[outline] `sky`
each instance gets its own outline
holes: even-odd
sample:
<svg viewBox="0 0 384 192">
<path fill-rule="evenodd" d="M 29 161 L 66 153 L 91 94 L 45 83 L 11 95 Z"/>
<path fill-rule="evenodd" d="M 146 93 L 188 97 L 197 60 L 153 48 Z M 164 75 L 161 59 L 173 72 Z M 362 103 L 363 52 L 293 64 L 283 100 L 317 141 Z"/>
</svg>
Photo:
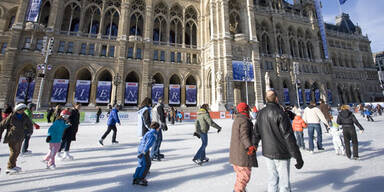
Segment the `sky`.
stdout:
<svg viewBox="0 0 384 192">
<path fill-rule="evenodd" d="M 366 36 L 366 33 L 371 41 L 371 48 L 373 53 L 381 51 L 384 51 L 384 9 L 384 0 L 347 0 L 346 3 L 341 6 L 342 11 L 349 14 L 353 23 L 356 25 L 358 24 L 362 29 L 362 33 Z M 323 15 L 325 22 L 330 23 L 335 23 L 335 17 L 340 14 L 340 12 L 338 4 L 338 0 L 321 0 L 323 7 Z"/>
</svg>

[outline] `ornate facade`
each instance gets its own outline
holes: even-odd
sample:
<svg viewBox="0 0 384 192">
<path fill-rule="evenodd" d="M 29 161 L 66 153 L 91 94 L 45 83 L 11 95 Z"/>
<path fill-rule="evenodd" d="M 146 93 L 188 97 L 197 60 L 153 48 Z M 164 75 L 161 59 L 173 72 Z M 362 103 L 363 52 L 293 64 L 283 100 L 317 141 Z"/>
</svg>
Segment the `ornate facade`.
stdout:
<svg viewBox="0 0 384 192">
<path fill-rule="evenodd" d="M 47 61 L 53 67 L 47 74 L 43 91 L 42 106 L 49 106 L 53 79 L 69 79 L 67 102 L 72 104 L 77 80 L 90 80 L 92 84 L 88 104 L 92 106 L 96 105 L 97 81 L 112 81 L 118 73 L 123 82 L 139 82 L 139 102 L 145 97 L 151 95 L 151 84 L 164 84 L 164 99 L 167 104 L 169 84 L 179 84 L 181 88 L 181 107 L 194 107 L 186 104 L 186 85 L 197 85 L 197 105 L 208 102 L 214 110 L 221 110 L 227 104 L 236 104 L 246 99 L 245 82 L 233 81 L 232 61 L 241 61 L 245 57 L 249 57 L 253 64 L 254 81 L 248 84 L 248 96 L 250 105 L 262 105 L 267 71 L 270 78 L 267 84 L 278 92 L 282 101 L 296 103 L 296 94 L 292 68 L 294 62 L 298 62 L 300 88 L 310 90 L 310 99 L 315 99 L 317 94 L 326 101 L 331 95 L 333 104 L 371 101 L 379 92 L 377 77 L 372 59 L 369 39 L 361 34 L 361 29 L 355 26 L 354 31 L 339 31 L 340 25 L 327 25 L 327 36 L 329 41 L 330 59 L 326 59 L 323 51 L 313 0 L 298 1 L 291 5 L 282 0 L 114 0 L 43 0 L 37 24 L 25 23 L 25 18 L 28 7 L 28 1 L 3 0 L 0 4 L 0 57 L 1 85 L 0 100 L 1 104 L 14 102 L 19 78 L 28 70 L 38 71 L 36 66 L 44 62 L 41 52 L 44 35 L 55 38 L 53 53 Z M 113 85 L 111 99 L 116 96 L 118 103 L 124 103 L 125 86 L 121 85 Z M 37 101 L 41 78 L 37 78 L 32 101 Z M 302 92 L 304 100 L 306 95 Z"/>
</svg>

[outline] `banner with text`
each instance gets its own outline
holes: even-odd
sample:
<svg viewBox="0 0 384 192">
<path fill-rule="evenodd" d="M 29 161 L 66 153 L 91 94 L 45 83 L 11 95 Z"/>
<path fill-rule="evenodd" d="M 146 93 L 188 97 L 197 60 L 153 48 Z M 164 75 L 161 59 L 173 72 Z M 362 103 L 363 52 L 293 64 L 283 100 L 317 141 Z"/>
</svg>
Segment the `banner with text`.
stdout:
<svg viewBox="0 0 384 192">
<path fill-rule="evenodd" d="M 321 103 L 320 102 L 320 91 L 321 90 L 317 89 L 315 91 L 315 99 L 317 104 Z"/>
<path fill-rule="evenodd" d="M 125 104 L 137 104 L 138 102 L 138 83 L 134 82 L 126 82 L 125 97 Z"/>
<path fill-rule="evenodd" d="M 176 84 L 170 84 L 169 87 L 169 104 L 179 105 L 180 103 L 180 85 Z"/>
<path fill-rule="evenodd" d="M 328 59 L 329 57 L 327 41 L 326 34 L 325 23 L 324 25 L 323 15 L 321 9 L 321 5 L 320 0 L 315 0 L 315 7 L 317 15 L 319 30 L 320 28 L 320 34 L 322 41 L 323 49 L 325 58 Z"/>
<path fill-rule="evenodd" d="M 301 104 L 303 104 L 303 99 L 302 90 L 300 87 L 298 90 L 299 98 L 300 105 Z"/>
<path fill-rule="evenodd" d="M 26 94 L 28 83 L 27 79 L 24 77 L 20 77 L 19 79 L 18 86 L 16 94 L 16 98 L 15 99 L 16 103 L 19 102 L 24 102 L 26 95 Z M 35 81 L 33 80 L 29 85 L 28 93 L 27 96 L 28 100 L 26 101 L 30 102 L 32 101 L 35 85 Z"/>
<path fill-rule="evenodd" d="M 233 80 L 236 81 L 245 81 L 246 78 L 248 82 L 249 81 L 253 81 L 254 79 L 253 65 L 252 64 L 248 65 L 248 67 L 247 69 L 246 67 L 243 61 L 232 61 L 233 75 Z M 248 72 L 245 72 L 245 70 L 246 68 L 247 70 L 246 71 Z"/>
<path fill-rule="evenodd" d="M 54 79 L 52 92 L 51 101 L 51 102 L 56 103 L 66 103 L 67 99 L 67 97 L 69 81 L 68 79 Z"/>
<path fill-rule="evenodd" d="M 327 91 L 328 95 L 328 102 L 329 104 L 333 104 L 332 92 L 329 88 Z"/>
<path fill-rule="evenodd" d="M 189 105 L 196 105 L 197 103 L 197 86 L 195 85 L 186 85 L 186 104 Z"/>
<path fill-rule="evenodd" d="M 163 98 L 164 99 L 163 97 L 164 93 L 164 85 L 162 84 L 153 84 L 152 87 L 152 91 L 151 95 L 152 97 L 152 102 L 153 104 L 157 103 L 159 98 Z"/>
<path fill-rule="evenodd" d="M 311 90 L 309 89 L 305 89 L 305 95 L 306 103 L 309 104 L 311 100 Z"/>
<path fill-rule="evenodd" d="M 288 88 L 284 88 L 284 101 L 286 105 L 290 104 L 289 89 Z"/>
<path fill-rule="evenodd" d="M 111 92 L 112 86 L 112 82 L 110 81 L 98 81 L 97 91 L 96 98 L 96 103 L 110 103 Z"/>
<path fill-rule="evenodd" d="M 42 2 L 42 0 L 30 0 L 29 3 L 26 19 L 27 22 L 36 22 L 38 21 L 38 17 L 39 15 L 40 9 Z"/>
<path fill-rule="evenodd" d="M 90 90 L 91 82 L 92 81 L 86 80 L 77 80 L 76 84 L 76 88 L 74 102 L 79 103 L 89 103 Z"/>
</svg>

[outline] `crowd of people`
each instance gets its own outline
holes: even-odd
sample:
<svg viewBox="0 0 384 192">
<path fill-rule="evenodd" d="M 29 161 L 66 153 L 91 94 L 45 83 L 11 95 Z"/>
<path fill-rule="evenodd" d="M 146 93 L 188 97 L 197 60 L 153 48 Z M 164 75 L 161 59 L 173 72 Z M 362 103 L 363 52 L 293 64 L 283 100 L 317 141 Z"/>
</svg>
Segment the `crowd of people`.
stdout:
<svg viewBox="0 0 384 192">
<path fill-rule="evenodd" d="M 261 148 L 269 174 L 268 181 L 268 191 L 290 191 L 289 167 L 291 157 L 296 160 L 295 168 L 300 169 L 305 165 L 301 153 L 304 149 L 314 154 L 316 141 L 317 152 L 324 150 L 322 142 L 323 126 L 326 132 L 333 136 L 334 149 L 337 155 L 345 155 L 348 159 L 358 160 L 358 142 L 355 125 L 363 132 L 364 130 L 352 112 L 358 112 L 369 121 L 373 121 L 372 113 L 382 114 L 382 106 L 363 105 L 355 106 L 342 105 L 338 108 L 339 112 L 335 121 L 330 106 L 321 101 L 319 106 L 313 101 L 303 110 L 297 107 L 282 107 L 279 102 L 275 91 L 266 91 L 266 104 L 260 111 L 255 107 L 250 107 L 245 103 L 241 103 L 230 109 L 233 121 L 229 152 L 229 161 L 233 166 L 236 176 L 234 192 L 244 192 L 251 175 L 251 168 L 259 166 L 256 156 L 256 151 Z M 168 130 L 167 121 L 173 124 L 177 121 L 181 121 L 183 115 L 172 106 L 167 111 L 164 107 L 163 99 L 159 98 L 154 106 L 150 98 L 144 98 L 137 112 L 138 116 L 137 131 L 140 140 L 137 153 L 138 165 L 133 176 L 133 184 L 148 186 L 146 176 L 149 172 L 151 165 L 151 161 L 161 161 L 165 156 L 160 149 L 163 138 L 163 132 Z M 3 141 L 9 145 L 10 155 L 6 173 L 16 173 L 22 170 L 16 164 L 19 154 L 30 154 L 29 143 L 34 128 L 39 129 L 39 125 L 33 121 L 32 114 L 36 107 L 33 103 L 26 104 L 20 103 L 13 108 L 7 105 L 1 115 L 0 132 L 0 141 L 4 130 L 7 130 Z M 48 130 L 46 140 L 50 149 L 42 160 L 46 165 L 48 169 L 56 169 L 55 157 L 71 160 L 75 158 L 69 153 L 72 140 L 75 141 L 80 122 L 80 111 L 81 104 L 75 104 L 71 109 L 57 105 L 54 110 L 51 106 L 47 110 L 47 121 L 52 124 Z M 213 121 L 209 114 L 210 110 L 208 104 L 203 104 L 198 110 L 195 122 L 195 132 L 192 134 L 201 140 L 201 146 L 192 158 L 193 162 L 200 166 L 210 161 L 206 154 L 206 148 L 208 144 L 208 133 L 211 127 L 216 128 L 218 134 L 223 128 Z M 104 140 L 113 130 L 112 144 L 118 144 L 116 123 L 121 126 L 118 105 L 109 105 L 107 115 L 107 129 L 98 141 L 100 145 L 104 145 Z M 102 110 L 98 106 L 96 114 L 96 123 L 99 123 Z M 307 129 L 308 139 L 308 148 L 306 148 L 304 137 L 304 129 Z M 351 152 L 351 141 L 353 150 Z"/>
</svg>

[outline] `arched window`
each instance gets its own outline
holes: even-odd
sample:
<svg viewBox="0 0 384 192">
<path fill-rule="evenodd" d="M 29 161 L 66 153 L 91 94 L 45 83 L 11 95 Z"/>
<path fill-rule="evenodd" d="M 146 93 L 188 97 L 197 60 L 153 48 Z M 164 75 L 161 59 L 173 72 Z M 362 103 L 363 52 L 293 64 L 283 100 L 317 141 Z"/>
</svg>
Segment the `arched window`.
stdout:
<svg viewBox="0 0 384 192">
<path fill-rule="evenodd" d="M 197 45 L 197 14 L 196 10 L 192 7 L 188 7 L 185 13 L 186 22 L 185 29 L 185 42 L 184 42 L 186 45 L 195 46 Z"/>
<path fill-rule="evenodd" d="M 99 33 L 100 21 L 101 16 L 100 11 L 100 9 L 96 6 L 91 6 L 86 10 L 84 20 L 85 18 L 83 32 L 90 34 L 97 34 Z"/>
<path fill-rule="evenodd" d="M 170 30 L 169 38 L 169 42 L 173 44 L 182 44 L 182 22 L 178 19 L 176 18 L 171 21 Z"/>
<path fill-rule="evenodd" d="M 155 19 L 154 23 L 153 36 L 153 41 L 158 42 L 166 42 L 166 34 L 167 28 L 166 19 L 162 16 L 157 16 Z"/>
<path fill-rule="evenodd" d="M 277 43 L 278 53 L 281 55 L 285 54 L 285 48 L 284 39 L 279 35 L 277 38 Z"/>
<path fill-rule="evenodd" d="M 262 36 L 262 53 L 265 54 L 271 54 L 270 47 L 270 41 L 268 36 L 265 32 Z"/>
<path fill-rule="evenodd" d="M 290 46 L 291 56 L 293 57 L 297 57 L 297 45 L 295 40 L 293 39 L 295 38 L 291 38 L 289 42 L 290 42 Z"/>
<path fill-rule="evenodd" d="M 305 58 L 305 45 L 303 41 L 301 40 L 298 41 L 299 51 L 299 57 L 301 58 Z"/>
<path fill-rule="evenodd" d="M 131 13 L 130 22 L 130 35 L 139 36 L 141 36 L 143 31 L 144 25 L 143 14 L 145 10 L 145 4 L 143 0 L 136 0 L 132 2 L 131 8 L 130 10 L 132 14 Z"/>
<path fill-rule="evenodd" d="M 119 14 L 116 9 L 112 8 L 113 9 L 108 10 L 105 15 L 105 22 L 106 24 L 104 30 L 104 35 L 106 35 L 110 37 L 113 36 L 117 36 L 118 32 L 119 16 Z"/>
<path fill-rule="evenodd" d="M 307 43 L 307 54 L 309 59 L 313 60 L 314 59 L 313 50 L 313 46 L 311 42 L 309 40 Z"/>
<path fill-rule="evenodd" d="M 230 27 L 230 31 L 232 34 L 236 34 L 241 33 L 240 16 L 238 12 L 234 10 L 232 11 L 231 12 L 229 17 Z"/>
<path fill-rule="evenodd" d="M 65 9 L 64 12 L 63 20 L 61 28 L 62 31 L 74 32 L 78 32 L 79 30 L 80 17 L 81 9 L 79 5 L 77 3 L 73 2 L 73 3 L 68 4 Z"/>
<path fill-rule="evenodd" d="M 38 23 L 43 25 L 45 26 L 49 25 L 48 24 L 49 19 L 50 11 L 51 6 L 49 1 L 44 1 L 42 5 L 40 11 L 39 19 Z"/>
</svg>

